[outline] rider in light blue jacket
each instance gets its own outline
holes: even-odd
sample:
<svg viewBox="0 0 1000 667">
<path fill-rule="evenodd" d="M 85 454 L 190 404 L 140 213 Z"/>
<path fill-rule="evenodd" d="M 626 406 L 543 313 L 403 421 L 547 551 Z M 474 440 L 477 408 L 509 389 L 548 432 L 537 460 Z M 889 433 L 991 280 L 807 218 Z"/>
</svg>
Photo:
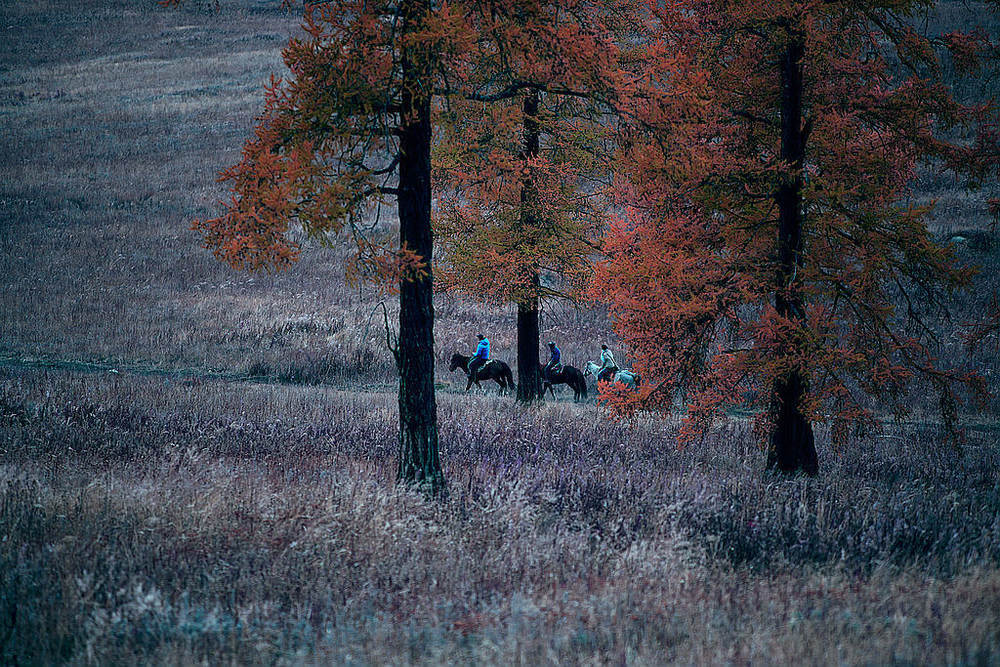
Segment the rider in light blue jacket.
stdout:
<svg viewBox="0 0 1000 667">
<path fill-rule="evenodd" d="M 470 361 L 468 365 L 469 373 L 471 377 L 475 378 L 478 371 L 489 361 L 490 345 L 488 338 L 481 334 L 478 335 L 479 342 L 474 356 Z"/>
</svg>

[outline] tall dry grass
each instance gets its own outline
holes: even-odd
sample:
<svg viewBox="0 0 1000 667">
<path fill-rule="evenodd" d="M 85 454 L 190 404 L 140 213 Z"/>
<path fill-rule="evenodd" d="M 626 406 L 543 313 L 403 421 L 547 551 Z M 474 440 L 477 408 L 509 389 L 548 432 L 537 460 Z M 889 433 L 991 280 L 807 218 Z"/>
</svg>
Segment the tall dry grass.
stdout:
<svg viewBox="0 0 1000 667">
<path fill-rule="evenodd" d="M 991 663 L 1000 657 L 1000 458 L 992 432 L 977 433 L 962 453 L 934 446 L 935 431 L 916 425 L 824 455 L 821 479 L 792 481 L 766 476 L 746 426 L 736 422 L 683 451 L 676 448 L 672 424 L 640 418 L 626 427 L 606 422 L 589 408 L 562 403 L 524 411 L 497 397 L 442 397 L 442 455 L 451 492 L 444 502 L 432 502 L 394 486 L 394 397 L 303 387 L 8 371 L 0 374 L 0 654 L 5 662 L 336 662 L 633 663 Z"/>
</svg>

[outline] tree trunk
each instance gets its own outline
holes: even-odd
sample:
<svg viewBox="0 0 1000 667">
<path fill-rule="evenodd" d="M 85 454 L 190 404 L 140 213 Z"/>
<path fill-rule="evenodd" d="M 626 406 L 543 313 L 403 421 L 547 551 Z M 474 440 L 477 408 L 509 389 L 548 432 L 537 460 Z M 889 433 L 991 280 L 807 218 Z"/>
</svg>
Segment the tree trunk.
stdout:
<svg viewBox="0 0 1000 667">
<path fill-rule="evenodd" d="M 796 322 L 802 322 L 805 318 L 803 299 L 796 282 L 803 260 L 802 171 L 805 153 L 802 111 L 803 83 L 802 72 L 803 42 L 800 36 L 792 36 L 786 48 L 781 64 L 782 91 L 781 104 L 781 157 L 792 172 L 781 181 L 776 197 L 779 212 L 777 285 L 775 293 L 775 307 L 778 314 Z M 801 412 L 801 402 L 808 389 L 808 381 L 801 368 L 793 367 L 785 377 L 777 378 L 773 384 L 771 409 L 774 427 L 771 437 L 767 466 L 785 472 L 804 472 L 813 476 L 819 471 L 812 426 Z M 792 356 L 793 348 L 778 351 L 787 357 Z M 784 344 L 791 346 L 797 345 L 794 337 Z"/>
<path fill-rule="evenodd" d="M 543 398 L 540 371 L 539 339 L 540 321 L 537 297 L 529 304 L 519 304 L 517 315 L 517 349 L 518 379 L 517 398 L 520 402 L 529 403 Z"/>
<path fill-rule="evenodd" d="M 539 345 L 540 330 L 538 289 L 539 283 L 539 276 L 536 270 L 531 277 L 532 294 L 524 298 L 518 305 L 517 326 L 518 402 L 529 403 L 543 398 L 540 372 Z M 539 91 L 532 87 L 525 97 L 523 104 L 524 142 L 523 159 L 527 160 L 537 157 L 539 153 L 539 126 L 537 118 L 539 103 Z M 534 207 L 537 203 L 534 185 L 529 177 L 522 182 L 520 224 L 525 227 L 537 226 L 538 222 Z"/>
<path fill-rule="evenodd" d="M 435 494 L 444 490 L 444 480 L 439 460 L 436 403 L 434 391 L 434 357 L 432 285 L 431 174 L 431 122 L 429 54 L 403 50 L 401 61 L 403 82 L 400 145 L 398 212 L 400 228 L 400 244 L 423 258 L 426 271 L 419 277 L 404 277 L 400 284 L 400 312 L 397 363 L 400 375 L 399 392 L 399 413 L 400 427 L 397 481 L 415 484 Z M 418 30 L 428 9 L 427 0 L 406 0 L 403 11 L 404 32 Z"/>
</svg>

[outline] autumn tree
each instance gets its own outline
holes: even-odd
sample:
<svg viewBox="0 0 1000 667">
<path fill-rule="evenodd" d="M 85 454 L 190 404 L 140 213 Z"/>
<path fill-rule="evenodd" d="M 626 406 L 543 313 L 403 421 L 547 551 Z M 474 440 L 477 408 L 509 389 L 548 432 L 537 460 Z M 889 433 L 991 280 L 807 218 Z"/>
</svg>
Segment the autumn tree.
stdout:
<svg viewBox="0 0 1000 667">
<path fill-rule="evenodd" d="M 282 54 L 291 75 L 287 80 L 273 80 L 267 91 L 265 110 L 243 150 L 241 161 L 221 174 L 233 194 L 221 216 L 193 224 L 218 258 L 239 269 L 284 269 L 301 251 L 288 232 L 295 226 L 326 245 L 346 236 L 356 247 L 352 271 L 394 284 L 399 296 L 398 344 L 392 349 L 400 375 L 398 480 L 438 491 L 445 486 L 439 460 L 434 380 L 432 278 L 431 178 L 432 100 L 448 61 L 462 50 L 468 31 L 460 15 L 429 0 L 333 0 L 305 6 L 303 36 L 292 39 Z M 399 225 L 398 244 L 392 246 L 371 235 L 368 223 L 380 207 L 395 204 Z"/>
<path fill-rule="evenodd" d="M 540 301 L 545 298 L 570 298 L 589 266 L 604 219 L 604 191 L 610 166 L 611 100 L 622 51 L 619 41 L 626 26 L 635 21 L 634 3 L 622 1 L 560 0 L 497 0 L 469 5 L 469 16 L 478 36 L 459 89 L 442 112 L 442 141 L 436 150 L 436 172 L 447 195 L 438 222 L 446 261 L 438 275 L 444 285 L 487 302 L 517 305 L 518 400 L 529 402 L 541 397 L 539 366 Z M 543 276 L 562 278 L 561 287 Z"/>
<path fill-rule="evenodd" d="M 647 383 L 636 396 L 609 396 L 617 407 L 672 406 L 680 399 L 687 405 L 686 436 L 701 431 L 730 406 L 757 406 L 768 444 L 768 468 L 814 474 L 818 469 L 812 424 L 829 421 L 835 441 L 877 420 L 873 397 L 898 417 L 906 413 L 913 384 L 923 379 L 935 389 L 945 424 L 953 428 L 961 399 L 983 392 L 981 377 L 939 361 L 942 316 L 948 315 L 950 293 L 968 287 L 974 272 L 958 265 L 952 248 L 935 240 L 926 226 L 931 207 L 914 205 L 913 180 L 918 166 L 958 173 L 973 187 L 999 165 L 996 128 L 987 122 L 994 109 L 957 103 L 942 75 L 945 60 L 968 67 L 992 47 L 982 31 L 931 36 L 918 31 L 919 15 L 934 4 L 912 0 L 873 2 L 822 0 L 735 1 L 683 0 L 653 3 L 656 33 L 646 63 L 620 98 L 621 109 L 632 119 L 622 143 L 620 216 L 606 238 L 607 260 L 599 266 L 590 294 L 610 303 L 620 337 L 632 347 Z"/>
</svg>

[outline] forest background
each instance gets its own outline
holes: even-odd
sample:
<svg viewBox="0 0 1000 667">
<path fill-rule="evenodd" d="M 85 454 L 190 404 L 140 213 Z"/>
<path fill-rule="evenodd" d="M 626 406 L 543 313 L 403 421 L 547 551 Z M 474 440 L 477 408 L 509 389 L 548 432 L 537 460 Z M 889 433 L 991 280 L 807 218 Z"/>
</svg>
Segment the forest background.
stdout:
<svg viewBox="0 0 1000 667">
<path fill-rule="evenodd" d="M 489 332 L 496 357 L 514 358 L 513 311 L 438 294 L 436 340 L 442 461 L 452 489 L 447 501 L 433 502 L 394 487 L 395 371 L 372 308 L 380 299 L 365 287 L 346 287 L 338 253 L 309 245 L 292 270 L 276 275 L 234 273 L 201 249 L 189 220 L 212 214 L 222 193 L 214 174 L 234 161 L 260 107 L 262 88 L 300 19 L 261 1 L 170 11 L 137 3 L 10 3 L 2 9 L 0 252 L 0 405 L 3 502 L 0 506 L 0 649 L 5 661 L 239 660 L 435 661 L 930 661 L 991 662 L 999 655 L 1000 541 L 996 404 L 967 425 L 968 443 L 958 452 L 941 438 L 932 403 L 915 405 L 912 420 L 833 449 L 820 429 L 821 479 L 785 481 L 765 476 L 751 425 L 737 413 L 696 447 L 676 448 L 676 417 L 611 423 L 592 405 L 558 401 L 527 410 L 491 395 L 460 396 L 465 379 L 446 371 L 452 351 L 470 352 L 477 332 Z M 937 202 L 933 232 L 943 239 L 959 235 L 960 258 L 984 266 L 977 291 L 996 287 L 996 249 L 982 194 L 969 196 L 950 179 L 923 174 L 918 193 Z M 543 313 L 542 340 L 557 339 L 570 364 L 596 358 L 601 341 L 616 345 L 602 309 L 551 303 Z M 966 3 L 942 3 L 931 20 L 946 24 L 968 10 Z M 976 360 L 985 376 L 995 377 L 992 356 Z"/>
</svg>

